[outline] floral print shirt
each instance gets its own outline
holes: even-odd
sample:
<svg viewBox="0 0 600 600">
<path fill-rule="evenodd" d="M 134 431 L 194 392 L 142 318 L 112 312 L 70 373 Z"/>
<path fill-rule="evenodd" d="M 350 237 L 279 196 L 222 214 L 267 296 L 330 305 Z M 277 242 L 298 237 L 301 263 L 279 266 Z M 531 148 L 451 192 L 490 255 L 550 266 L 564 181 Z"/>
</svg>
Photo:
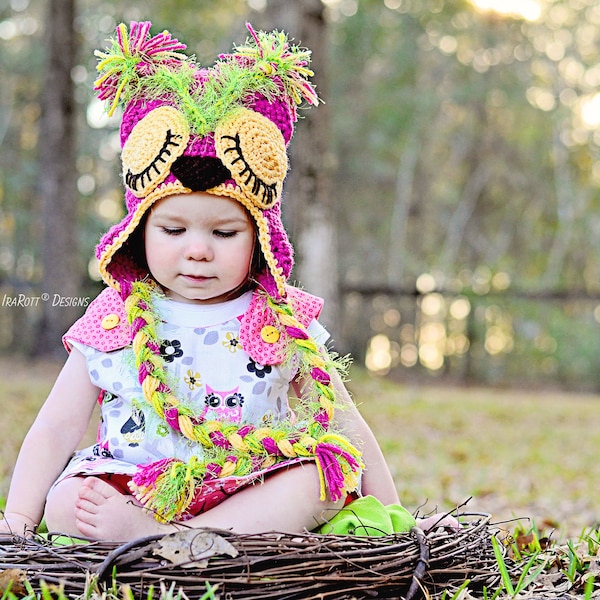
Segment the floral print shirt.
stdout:
<svg viewBox="0 0 600 600">
<path fill-rule="evenodd" d="M 297 372 L 292 361 L 279 365 L 261 365 L 252 360 L 239 344 L 240 319 L 251 303 L 252 291 L 238 298 L 221 304 L 209 305 L 188 304 L 165 299 L 158 300 L 155 306 L 162 319 L 158 330 L 162 341 L 160 351 L 171 379 L 170 384 L 181 401 L 207 418 L 262 425 L 291 416 L 288 398 L 290 384 Z M 145 401 L 137 376 L 131 346 L 111 352 L 103 352 L 74 341 L 72 346 L 85 355 L 91 381 L 102 390 L 100 423 L 97 443 L 76 453 L 60 479 L 70 475 L 109 473 L 134 474 L 138 464 L 147 464 L 169 456 L 188 462 L 192 455 L 201 456 L 201 447 L 172 431 Z M 314 320 L 309 328 L 310 334 L 323 340 L 328 333 Z"/>
</svg>

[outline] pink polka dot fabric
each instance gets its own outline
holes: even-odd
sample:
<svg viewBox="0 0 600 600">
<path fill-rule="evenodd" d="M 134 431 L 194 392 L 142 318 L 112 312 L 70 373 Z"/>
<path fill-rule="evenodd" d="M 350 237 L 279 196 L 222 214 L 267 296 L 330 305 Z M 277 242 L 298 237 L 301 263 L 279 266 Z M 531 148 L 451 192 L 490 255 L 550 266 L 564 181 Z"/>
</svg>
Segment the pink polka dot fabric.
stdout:
<svg viewBox="0 0 600 600">
<path fill-rule="evenodd" d="M 84 316 L 75 322 L 63 337 L 63 343 L 70 352 L 72 341 L 79 342 L 104 352 L 108 352 L 122 348 L 131 343 L 131 334 L 126 315 L 124 304 L 118 292 L 112 288 L 106 288 L 99 295 L 88 307 Z M 106 325 L 105 318 L 108 318 L 110 325 Z"/>
<path fill-rule="evenodd" d="M 242 319 L 240 330 L 240 344 L 255 362 L 264 365 L 271 365 L 280 364 L 287 358 L 286 349 L 290 339 L 281 326 L 273 312 L 268 306 L 266 297 L 259 293 L 255 293 L 249 308 Z M 323 305 L 323 300 L 296 288 L 287 286 L 287 292 L 288 300 L 291 304 L 294 313 L 299 322 L 306 327 L 319 316 Z M 279 331 L 279 339 L 273 343 L 264 341 L 261 336 L 261 332 L 267 326 L 276 327 Z"/>
<path fill-rule="evenodd" d="M 104 352 L 108 352 L 123 348 L 132 343 L 131 329 L 128 324 L 124 304 L 118 292 L 112 288 L 106 288 L 90 305 L 84 315 L 76 321 L 63 337 L 63 342 L 68 351 L 72 348 L 71 342 L 79 342 Z M 264 293 L 256 292 L 246 313 L 241 317 L 240 336 L 240 343 L 253 360 L 262 365 L 271 365 L 280 364 L 286 359 L 286 348 L 290 338 L 283 330 L 272 310 L 268 306 Z M 306 327 L 320 315 L 324 300 L 288 285 L 287 290 L 288 299 L 299 322 Z M 261 332 L 266 325 L 277 328 L 280 334 L 275 344 L 262 340 Z M 110 318 L 110 327 L 106 328 L 106 318 Z"/>
</svg>

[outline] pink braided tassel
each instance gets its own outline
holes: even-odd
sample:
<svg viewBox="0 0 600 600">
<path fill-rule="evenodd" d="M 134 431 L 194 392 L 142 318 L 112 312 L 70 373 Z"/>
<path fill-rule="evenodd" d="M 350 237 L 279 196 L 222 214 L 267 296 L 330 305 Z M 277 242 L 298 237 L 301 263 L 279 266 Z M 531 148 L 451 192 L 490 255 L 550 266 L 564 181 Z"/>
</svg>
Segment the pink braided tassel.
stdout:
<svg viewBox="0 0 600 600">
<path fill-rule="evenodd" d="M 335 501 L 342 498 L 345 487 L 345 480 L 344 475 L 340 461 L 343 460 L 350 466 L 353 471 L 357 471 L 360 467 L 358 461 L 349 453 L 330 443 L 318 443 L 315 449 L 315 456 L 320 465 L 324 475 L 331 499 Z"/>
<path fill-rule="evenodd" d="M 139 464 L 137 472 L 133 475 L 132 480 L 136 487 L 144 489 L 152 487 L 159 476 L 163 474 L 166 470 L 170 468 L 173 463 L 182 462 L 172 458 L 166 458 L 144 466 Z"/>
</svg>

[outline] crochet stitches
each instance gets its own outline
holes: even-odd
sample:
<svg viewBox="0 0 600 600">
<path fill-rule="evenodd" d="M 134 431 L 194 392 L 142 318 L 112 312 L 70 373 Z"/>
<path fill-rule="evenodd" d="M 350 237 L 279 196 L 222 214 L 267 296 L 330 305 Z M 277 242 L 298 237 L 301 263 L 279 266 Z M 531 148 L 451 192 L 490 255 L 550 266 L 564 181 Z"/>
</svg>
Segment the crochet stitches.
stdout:
<svg viewBox="0 0 600 600">
<path fill-rule="evenodd" d="M 232 119 L 219 126 L 216 132 L 216 150 L 224 165 L 234 174 L 234 178 L 259 208 L 269 208 L 279 197 L 282 191 L 281 186 L 286 173 L 288 164 L 281 132 L 271 121 L 252 111 L 241 109 L 236 119 Z"/>
<path fill-rule="evenodd" d="M 288 164 L 286 147 L 292 136 L 297 103 L 318 104 L 318 98 L 310 80 L 310 52 L 289 44 L 286 34 L 279 32 L 256 32 L 248 25 L 250 36 L 245 45 L 221 56 L 214 66 L 202 69 L 192 57 L 183 53 L 185 46 L 165 31 L 151 38 L 149 22 L 132 22 L 129 29 L 121 23 L 109 49 L 97 53 L 99 77 L 94 85 L 99 98 L 108 102 L 110 114 L 121 104 L 124 109 L 120 131 L 121 135 L 123 169 L 128 215 L 104 236 L 97 248 L 100 272 L 105 282 L 127 297 L 131 281 L 144 276 L 128 245 L 129 238 L 152 204 L 170 194 L 205 191 L 237 200 L 250 212 L 257 226 L 260 245 L 268 267 L 256 277 L 267 293 L 284 298 L 285 283 L 293 265 L 293 251 L 282 226 L 279 205 Z"/>
<path fill-rule="evenodd" d="M 123 147 L 122 156 L 124 179 L 125 184 L 136 197 L 143 198 L 156 188 L 167 177 L 174 162 L 184 151 L 189 139 L 189 127 L 183 116 L 173 107 L 163 106 L 156 109 L 137 124 Z"/>
<path fill-rule="evenodd" d="M 269 304 L 293 342 L 287 352 L 289 358 L 293 355 L 299 357 L 301 373 L 311 378 L 311 389 L 301 401 L 298 416 L 302 427 L 285 420 L 274 426 L 258 428 L 248 424 L 243 425 L 213 420 L 204 420 L 172 394 L 160 352 L 160 341 L 157 337 L 153 298 L 157 291 L 150 282 L 135 282 L 125 306 L 133 334 L 133 351 L 145 400 L 169 427 L 203 448 L 203 458 L 193 457 L 189 464 L 173 459 L 165 459 L 140 468 L 132 480 L 132 489 L 139 500 L 161 520 L 168 521 L 181 517 L 204 481 L 231 476 L 241 477 L 266 468 L 283 460 L 298 458 L 313 458 L 318 468 L 322 501 L 328 495 L 335 501 L 346 492 L 357 488 L 359 475 L 363 467 L 358 450 L 344 437 L 334 431 L 332 422 L 335 410 L 335 393 L 329 372 L 332 368 L 342 368 L 344 364 L 323 353 L 286 304 L 278 304 L 270 300 Z"/>
<path fill-rule="evenodd" d="M 127 102 L 134 94 L 140 75 L 147 75 L 158 72 L 161 66 L 165 66 L 169 68 L 178 68 L 188 60 L 187 56 L 177 51 L 184 50 L 186 46 L 175 39 L 166 31 L 149 39 L 150 22 L 132 22 L 129 34 L 125 25 L 121 23 L 117 28 L 116 37 L 112 41 L 112 49 L 106 52 L 96 51 L 95 55 L 100 59 L 97 69 L 102 75 L 95 81 L 94 88 L 98 93 L 99 100 L 112 100 L 108 113 L 112 115 L 120 102 Z"/>
<path fill-rule="evenodd" d="M 251 36 L 244 46 L 235 49 L 235 53 L 222 55 L 211 70 L 201 70 L 193 58 L 179 52 L 187 48 L 167 32 L 149 38 L 150 22 L 132 22 L 129 36 L 125 24 L 118 25 L 116 39 L 112 39 L 112 48 L 104 52 L 96 51 L 96 56 L 101 59 L 96 69 L 101 73 L 93 85 L 100 99 L 112 101 L 108 113 L 113 113 L 119 104 L 125 105 L 139 98 L 154 99 L 168 95 L 185 114 L 194 131 L 201 136 L 213 131 L 218 123 L 255 93 L 259 93 L 269 98 L 284 96 L 299 105 L 304 99 L 311 105 L 317 105 L 319 100 L 314 87 L 306 80 L 314 74 L 308 67 L 311 52 L 290 45 L 284 32 L 255 32 L 251 25 L 246 24 Z"/>
</svg>

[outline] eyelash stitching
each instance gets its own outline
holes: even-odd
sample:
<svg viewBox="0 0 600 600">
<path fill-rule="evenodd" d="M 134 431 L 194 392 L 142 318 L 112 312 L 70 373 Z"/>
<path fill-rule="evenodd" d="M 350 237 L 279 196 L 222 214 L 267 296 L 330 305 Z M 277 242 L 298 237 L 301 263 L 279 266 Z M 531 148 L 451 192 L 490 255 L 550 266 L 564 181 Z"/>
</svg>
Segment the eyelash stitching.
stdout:
<svg viewBox="0 0 600 600">
<path fill-rule="evenodd" d="M 151 171 L 153 168 L 157 175 L 161 175 L 156 166 L 159 162 L 165 163 L 164 155 L 171 156 L 170 146 L 179 147 L 181 144 L 174 141 L 183 137 L 178 134 L 173 134 L 169 128 L 166 133 L 166 139 L 162 147 L 157 156 L 148 167 L 138 174 L 133 174 L 130 169 L 125 176 L 125 183 L 132 191 L 138 191 L 138 183 L 143 189 L 144 185 L 144 178 L 147 177 L 149 185 L 152 181 Z"/>
<path fill-rule="evenodd" d="M 240 137 L 238 133 L 235 136 L 228 136 L 224 135 L 221 139 L 228 139 L 233 141 L 234 145 L 229 147 L 224 150 L 224 154 L 231 152 L 236 152 L 238 156 L 231 163 L 233 166 L 237 161 L 242 161 L 244 167 L 237 175 L 242 176 L 247 173 L 248 174 L 244 183 L 247 186 L 253 179 L 252 190 L 252 195 L 258 197 L 262 188 L 262 200 L 265 205 L 270 206 L 277 198 L 276 182 L 270 185 L 266 183 L 254 173 L 250 166 L 245 159 L 243 155 L 240 143 Z"/>
</svg>

